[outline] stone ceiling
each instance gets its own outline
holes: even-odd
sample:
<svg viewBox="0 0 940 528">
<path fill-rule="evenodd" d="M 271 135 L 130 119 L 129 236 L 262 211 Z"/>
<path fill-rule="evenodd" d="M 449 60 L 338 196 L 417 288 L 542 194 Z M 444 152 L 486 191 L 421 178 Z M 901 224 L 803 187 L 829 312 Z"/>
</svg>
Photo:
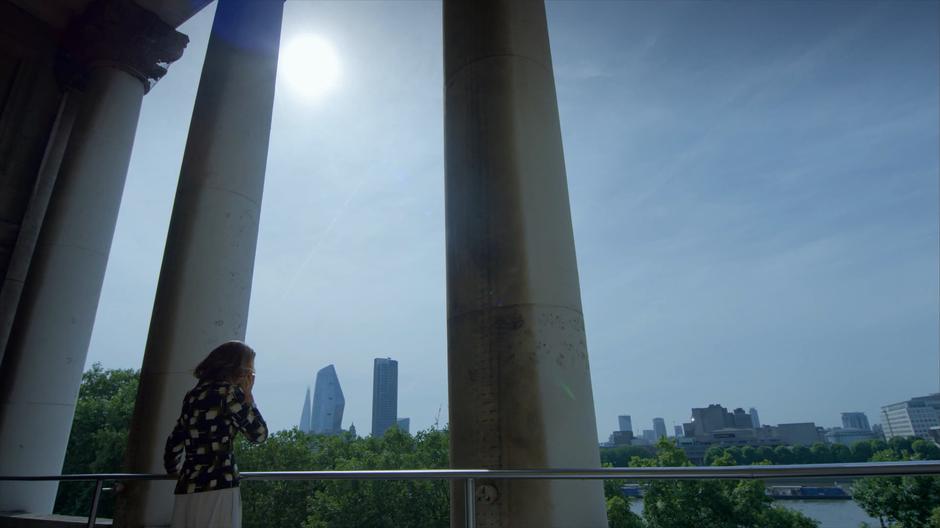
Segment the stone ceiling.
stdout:
<svg viewBox="0 0 940 528">
<path fill-rule="evenodd" d="M 83 11 L 92 0 L 7 0 L 10 2 L 56 29 L 63 29 L 72 17 Z M 173 27 L 178 27 L 213 0 L 133 0 L 139 5 L 157 14 L 162 20 Z"/>
</svg>

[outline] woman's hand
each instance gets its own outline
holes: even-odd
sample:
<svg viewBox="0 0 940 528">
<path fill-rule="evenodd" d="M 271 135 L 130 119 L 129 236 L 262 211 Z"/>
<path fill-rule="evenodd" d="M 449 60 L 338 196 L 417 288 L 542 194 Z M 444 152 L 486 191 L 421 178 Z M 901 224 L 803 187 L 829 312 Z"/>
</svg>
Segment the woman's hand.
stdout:
<svg viewBox="0 0 940 528">
<path fill-rule="evenodd" d="M 249 404 L 253 404 L 253 398 L 252 389 L 254 384 L 255 378 L 254 372 L 249 372 L 244 376 L 240 379 L 238 384 L 243 391 L 245 395 L 245 401 Z"/>
</svg>

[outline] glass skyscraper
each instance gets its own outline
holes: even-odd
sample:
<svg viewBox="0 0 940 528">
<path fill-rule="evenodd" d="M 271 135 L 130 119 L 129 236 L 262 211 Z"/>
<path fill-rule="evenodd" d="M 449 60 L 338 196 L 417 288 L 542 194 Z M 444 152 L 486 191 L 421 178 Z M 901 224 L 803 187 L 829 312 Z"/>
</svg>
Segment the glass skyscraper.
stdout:
<svg viewBox="0 0 940 528">
<path fill-rule="evenodd" d="M 372 436 L 382 436 L 385 431 L 397 423 L 397 396 L 398 362 L 389 358 L 375 358 L 374 363 L 372 422 Z"/>
<path fill-rule="evenodd" d="M 310 392 L 308 387 L 300 423 L 300 431 L 319 434 L 337 434 L 343 431 L 341 427 L 345 404 L 344 396 L 334 366 L 331 364 L 319 371 L 316 378 L 313 398 L 311 406 Z"/>
<path fill-rule="evenodd" d="M 344 396 L 334 366 L 331 364 L 319 371 L 317 375 L 313 399 L 311 426 L 314 433 L 321 434 L 339 434 L 342 430 L 341 426 L 345 403 Z"/>
<path fill-rule="evenodd" d="M 302 410 L 302 414 L 300 420 L 299 428 L 301 432 L 308 433 L 312 431 L 311 422 L 312 411 L 311 410 L 311 395 L 309 387 L 307 386 L 305 398 Z"/>
</svg>

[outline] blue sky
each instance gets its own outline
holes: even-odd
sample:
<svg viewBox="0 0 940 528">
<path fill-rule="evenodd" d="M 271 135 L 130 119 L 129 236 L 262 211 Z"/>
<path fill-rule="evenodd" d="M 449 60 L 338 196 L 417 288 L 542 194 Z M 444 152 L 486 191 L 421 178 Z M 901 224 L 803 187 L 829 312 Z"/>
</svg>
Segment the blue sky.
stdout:
<svg viewBox="0 0 940 528">
<path fill-rule="evenodd" d="M 940 6 L 937 2 L 551 2 L 547 4 L 600 437 L 606 438 L 620 414 L 632 414 L 635 429 L 650 428 L 654 415 L 673 425 L 689 418 L 689 408 L 713 403 L 758 408 L 764 423 L 808 421 L 837 426 L 840 412 L 863 410 L 876 423 L 878 406 L 937 390 L 940 311 L 938 201 L 940 126 Z M 329 40 L 338 52 L 342 74 L 337 90 L 312 102 L 278 82 L 248 336 L 258 352 L 258 399 L 273 428 L 296 425 L 305 391 L 320 367 L 334 362 L 347 399 L 346 419 L 366 434 L 370 423 L 372 358 L 390 356 L 399 360 L 399 413 L 421 429 L 447 417 L 444 288 L 442 81 L 440 3 L 431 2 L 287 2 L 282 44 L 307 32 Z M 88 360 L 110 367 L 140 366 L 175 186 L 212 15 L 212 6 L 180 28 L 192 38 L 186 54 L 146 98 Z"/>
</svg>

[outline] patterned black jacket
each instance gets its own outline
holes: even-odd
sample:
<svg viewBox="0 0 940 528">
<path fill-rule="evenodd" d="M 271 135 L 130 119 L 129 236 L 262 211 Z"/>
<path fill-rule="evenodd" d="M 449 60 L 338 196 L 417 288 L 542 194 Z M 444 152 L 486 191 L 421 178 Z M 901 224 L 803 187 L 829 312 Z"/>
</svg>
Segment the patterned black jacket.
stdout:
<svg viewBox="0 0 940 528">
<path fill-rule="evenodd" d="M 180 472 L 174 494 L 196 493 L 238 487 L 239 475 L 232 451 L 234 437 L 240 430 L 250 442 L 257 443 L 266 441 L 268 433 L 265 421 L 253 403 L 245 403 L 245 394 L 240 387 L 229 382 L 201 380 L 184 398 L 180 417 L 166 443 L 164 458 L 165 469 L 169 473 Z M 185 449 L 185 457 L 181 471 L 179 465 Z"/>
</svg>

